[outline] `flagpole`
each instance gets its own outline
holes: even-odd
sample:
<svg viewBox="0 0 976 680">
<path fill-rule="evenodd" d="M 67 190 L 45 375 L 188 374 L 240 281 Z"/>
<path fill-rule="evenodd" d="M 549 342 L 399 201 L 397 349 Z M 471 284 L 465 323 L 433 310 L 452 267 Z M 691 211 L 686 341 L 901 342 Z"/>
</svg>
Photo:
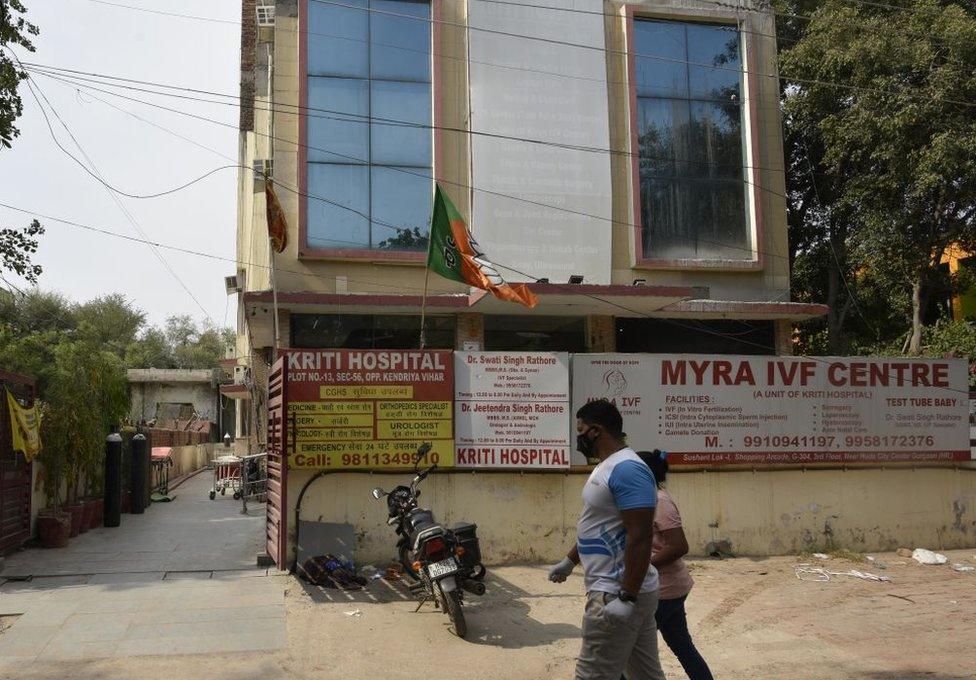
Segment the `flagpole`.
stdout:
<svg viewBox="0 0 976 680">
<path fill-rule="evenodd" d="M 272 291 L 273 303 L 274 355 L 273 354 L 272 364 L 277 361 L 280 344 L 277 292 L 275 270 L 275 248 L 271 236 L 269 227 L 268 245 L 269 243 L 270 281 Z M 271 179 L 265 173 L 265 182 L 271 182 Z"/>
<path fill-rule="evenodd" d="M 278 304 L 276 282 L 274 262 L 275 262 L 275 254 L 271 239 L 269 237 L 270 277 L 273 299 L 274 343 L 274 360 L 277 360 L 277 356 L 280 345 L 278 310 Z"/>
<path fill-rule="evenodd" d="M 427 299 L 430 268 L 429 266 L 433 240 L 432 224 L 428 232 L 428 242 L 427 257 L 425 263 L 425 274 L 422 301 L 421 310 L 420 333 L 420 349 L 425 349 L 426 341 L 426 328 L 425 324 L 426 318 L 426 307 Z"/>
</svg>

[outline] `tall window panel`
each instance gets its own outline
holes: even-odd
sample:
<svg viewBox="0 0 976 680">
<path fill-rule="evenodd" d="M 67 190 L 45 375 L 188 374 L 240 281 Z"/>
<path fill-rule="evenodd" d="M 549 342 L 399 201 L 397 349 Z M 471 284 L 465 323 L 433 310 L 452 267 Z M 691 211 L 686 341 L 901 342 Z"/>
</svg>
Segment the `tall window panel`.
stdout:
<svg viewBox="0 0 976 680">
<path fill-rule="evenodd" d="M 406 0 L 347 0 L 338 5 L 308 0 L 307 95 L 307 246 L 312 249 L 349 250 L 426 250 L 432 191 L 431 15 L 429 2 Z"/>
<path fill-rule="evenodd" d="M 634 23 L 634 39 L 642 245 L 644 259 L 751 259 L 746 203 L 747 189 L 744 178 L 741 39 L 736 26 L 636 19 Z"/>
</svg>

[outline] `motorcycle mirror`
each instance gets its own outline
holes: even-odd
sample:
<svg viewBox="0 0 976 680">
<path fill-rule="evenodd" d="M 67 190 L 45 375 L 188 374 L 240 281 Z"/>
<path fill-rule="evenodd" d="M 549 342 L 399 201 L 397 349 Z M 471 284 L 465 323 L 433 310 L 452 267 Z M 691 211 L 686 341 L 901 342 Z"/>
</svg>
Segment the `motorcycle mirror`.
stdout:
<svg viewBox="0 0 976 680">
<path fill-rule="evenodd" d="M 377 487 L 372 490 L 372 494 L 374 498 L 378 500 L 383 497 L 387 493 L 381 488 Z"/>
</svg>

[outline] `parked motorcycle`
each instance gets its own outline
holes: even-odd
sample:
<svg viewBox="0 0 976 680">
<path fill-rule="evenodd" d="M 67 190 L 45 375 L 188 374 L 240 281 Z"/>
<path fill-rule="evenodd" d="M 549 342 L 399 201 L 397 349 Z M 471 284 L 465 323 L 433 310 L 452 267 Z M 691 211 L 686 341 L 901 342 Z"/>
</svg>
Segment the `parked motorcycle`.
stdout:
<svg viewBox="0 0 976 680">
<path fill-rule="evenodd" d="M 414 456 L 414 476 L 409 486 L 399 485 L 390 492 L 375 487 L 371 494 L 378 500 L 386 496 L 389 514 L 388 524 L 396 527 L 398 556 L 406 574 L 414 580 L 409 589 L 421 600 L 418 609 L 429 600 L 449 615 L 453 631 L 459 637 L 464 638 L 468 632 L 462 608 L 464 591 L 481 597 L 485 592 L 484 578 L 486 570 L 482 563 L 476 524 L 465 522 L 456 523 L 449 529 L 436 522 L 430 510 L 419 507 L 417 500 L 420 495 L 419 484 L 437 467 L 436 463 L 422 470 L 419 466 L 431 449 L 430 443 L 424 443 Z"/>
</svg>

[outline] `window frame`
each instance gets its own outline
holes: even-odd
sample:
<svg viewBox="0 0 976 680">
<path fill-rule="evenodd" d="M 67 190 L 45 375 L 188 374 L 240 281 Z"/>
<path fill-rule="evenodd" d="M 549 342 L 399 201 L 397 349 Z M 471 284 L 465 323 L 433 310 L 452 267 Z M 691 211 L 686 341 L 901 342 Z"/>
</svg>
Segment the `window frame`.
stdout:
<svg viewBox="0 0 976 680">
<path fill-rule="evenodd" d="M 638 6 L 626 5 L 625 30 L 629 111 L 631 167 L 632 219 L 634 234 L 633 268 L 640 269 L 748 271 L 762 270 L 764 266 L 763 244 L 765 232 L 762 208 L 762 170 L 755 165 L 760 157 L 758 142 L 758 79 L 753 66 L 757 63 L 756 43 L 733 17 L 708 17 L 667 14 L 643 11 Z M 645 256 L 642 217 L 638 129 L 638 105 L 636 67 L 635 20 L 669 21 L 682 24 L 699 23 L 709 25 L 723 24 L 737 27 L 742 41 L 743 95 L 743 182 L 750 183 L 751 191 L 745 191 L 747 241 L 751 244 L 751 257 L 741 259 L 715 258 L 666 258 Z"/>
<path fill-rule="evenodd" d="M 308 131 L 307 127 L 308 95 L 308 38 L 307 29 L 309 21 L 308 4 L 315 0 L 299 0 L 299 108 L 298 125 L 299 129 L 298 166 L 299 210 L 299 233 L 298 254 L 300 259 L 318 260 L 383 261 L 414 265 L 425 265 L 428 253 L 421 251 L 396 251 L 373 248 L 316 248 L 308 245 Z M 429 0 L 431 15 L 431 71 L 432 123 L 433 129 L 431 155 L 431 192 L 433 196 L 433 184 L 441 180 L 438 160 L 443 143 L 440 125 L 442 114 L 439 94 L 440 86 L 440 63 L 437 57 L 441 34 L 440 26 L 442 0 Z M 365 168 L 372 168 L 372 164 L 366 164 Z"/>
</svg>

